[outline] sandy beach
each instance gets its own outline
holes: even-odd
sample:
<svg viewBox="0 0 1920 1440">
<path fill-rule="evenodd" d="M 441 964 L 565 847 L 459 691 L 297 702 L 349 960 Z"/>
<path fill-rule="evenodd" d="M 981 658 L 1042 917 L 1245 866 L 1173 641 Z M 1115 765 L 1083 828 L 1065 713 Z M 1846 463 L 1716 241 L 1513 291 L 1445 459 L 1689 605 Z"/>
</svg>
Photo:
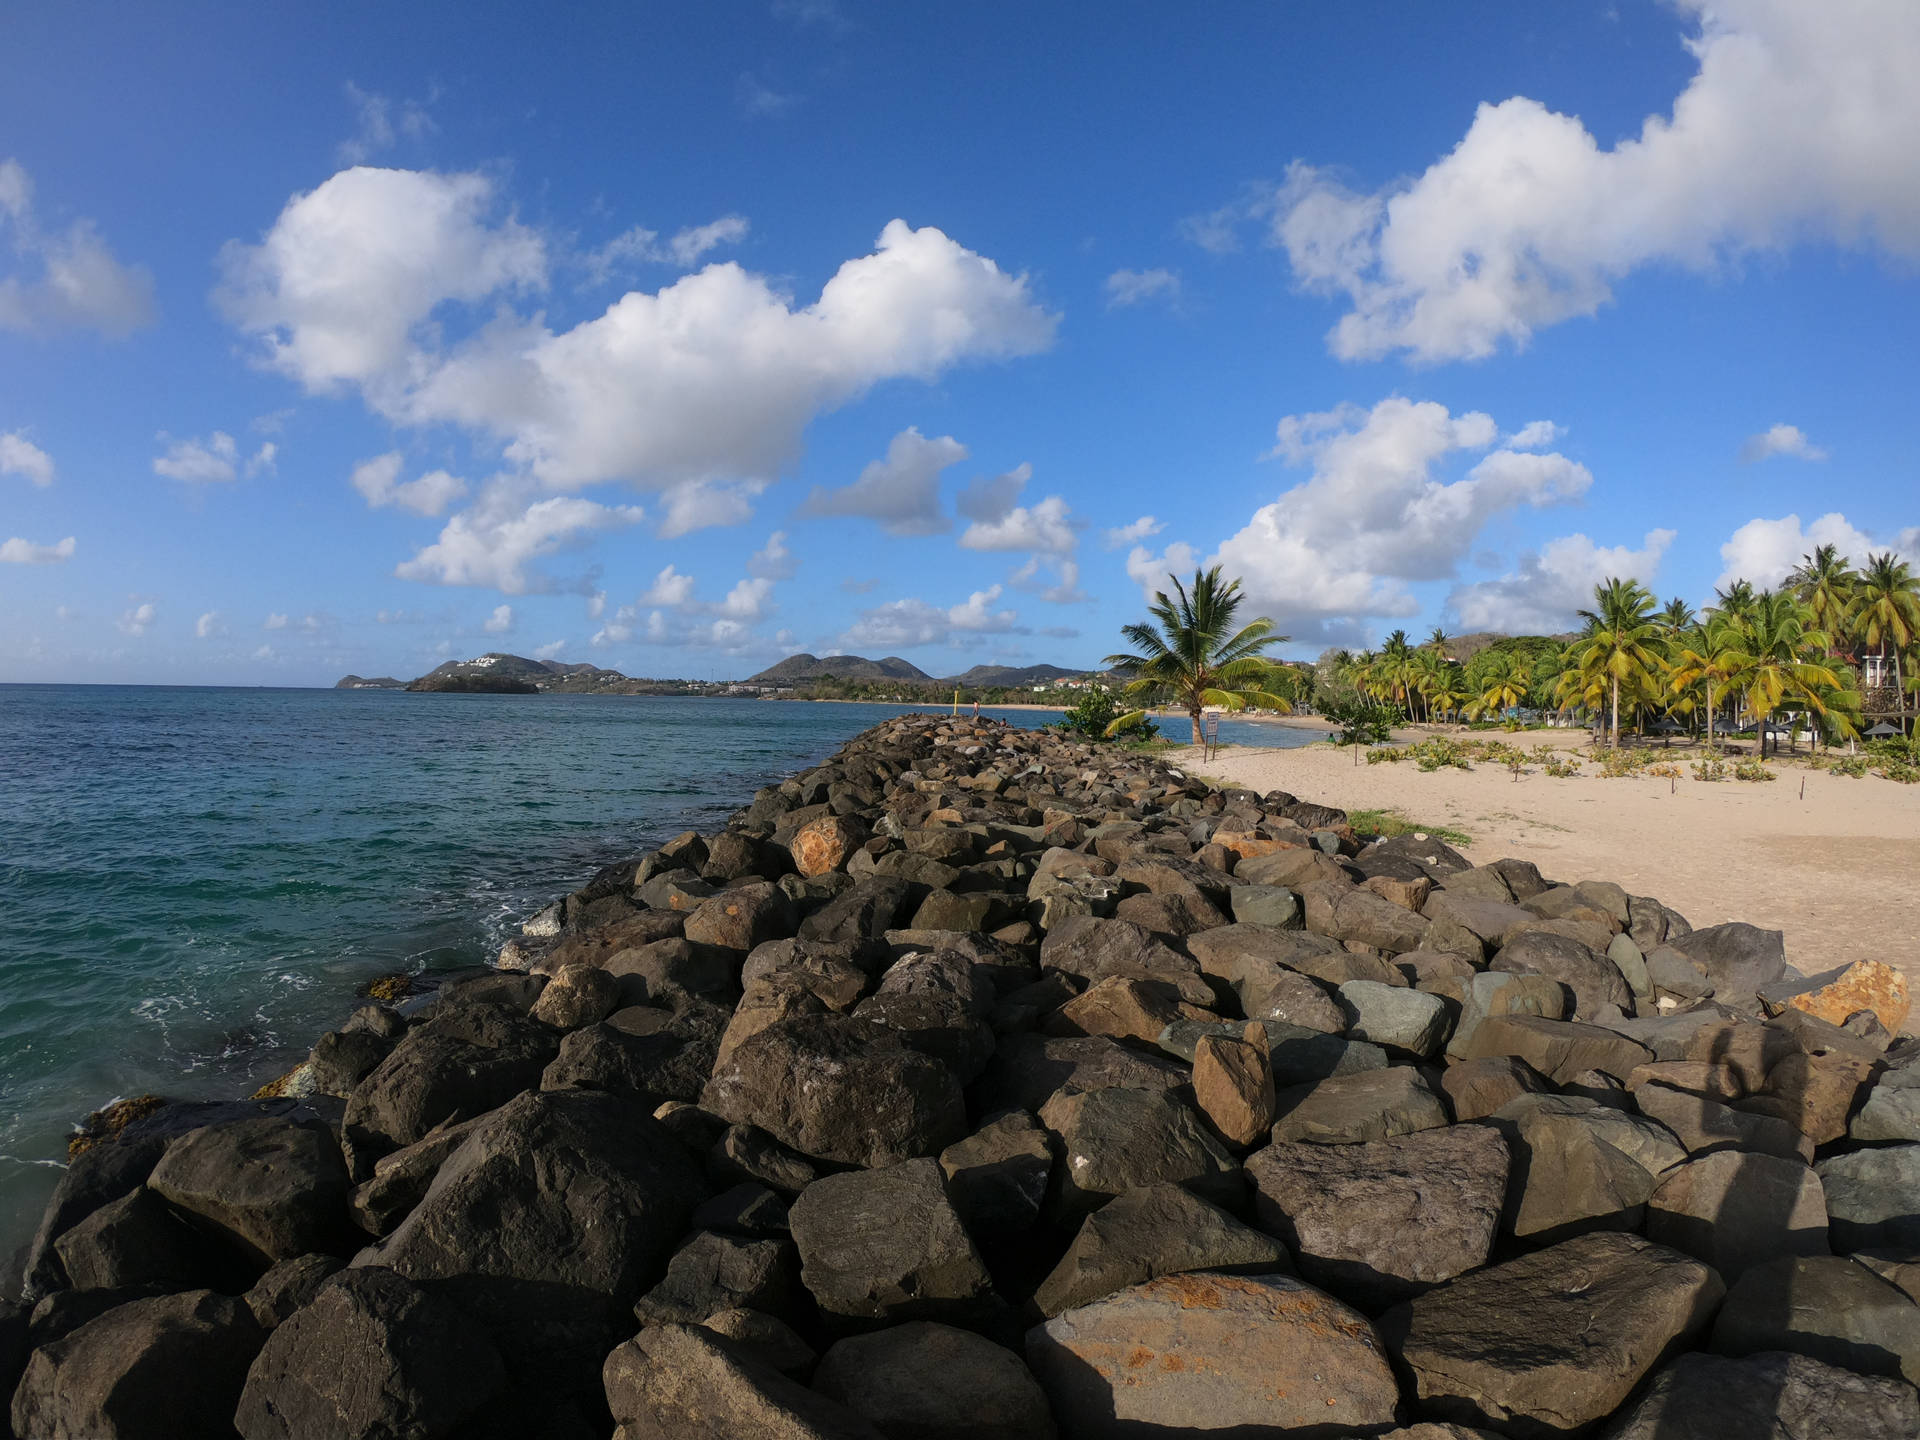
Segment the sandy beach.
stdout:
<svg viewBox="0 0 1920 1440">
<path fill-rule="evenodd" d="M 1772 783 L 1598 777 L 1551 778 L 1534 767 L 1517 779 L 1496 765 L 1422 773 L 1412 762 L 1355 765 L 1354 751 L 1318 745 L 1291 749 L 1228 747 L 1203 764 L 1191 747 L 1168 753 L 1170 762 L 1217 781 L 1294 792 L 1299 798 L 1342 808 L 1392 810 L 1413 821 L 1461 830 L 1472 838 L 1460 851 L 1478 864 L 1509 856 L 1534 861 L 1550 879 L 1613 879 L 1633 893 L 1656 896 L 1699 926 L 1737 919 L 1784 931 L 1789 961 L 1808 973 L 1868 957 L 1885 960 L 1920 982 L 1920 788 L 1871 776 L 1854 780 L 1782 762 Z M 1525 749 L 1543 742 L 1573 748 L 1586 738 L 1578 731 L 1513 736 Z"/>
</svg>

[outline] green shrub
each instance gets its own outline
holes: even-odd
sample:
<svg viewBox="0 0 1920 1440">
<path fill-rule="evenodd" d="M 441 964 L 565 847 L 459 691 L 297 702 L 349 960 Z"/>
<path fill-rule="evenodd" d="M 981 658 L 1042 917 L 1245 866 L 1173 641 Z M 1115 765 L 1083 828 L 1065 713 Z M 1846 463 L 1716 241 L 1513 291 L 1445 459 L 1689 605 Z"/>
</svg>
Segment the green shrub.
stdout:
<svg viewBox="0 0 1920 1440">
<path fill-rule="evenodd" d="M 1122 712 L 1109 692 L 1097 689 L 1089 689 L 1081 694 L 1073 706 L 1064 712 L 1062 720 L 1050 728 L 1081 738 L 1098 741 L 1110 738 L 1124 742 L 1135 742 L 1154 739 L 1158 734 L 1157 726 L 1145 716 L 1109 737 L 1106 730 Z"/>
<path fill-rule="evenodd" d="M 1739 760 L 1733 767 L 1733 775 L 1736 780 L 1750 782 L 1770 782 L 1777 778 L 1776 773 L 1769 767 L 1757 759 Z"/>
<path fill-rule="evenodd" d="M 1702 781 L 1722 781 L 1727 778 L 1729 770 L 1727 762 L 1718 758 L 1705 758 L 1694 761 L 1691 767 L 1694 779 Z"/>
<path fill-rule="evenodd" d="M 1362 698 L 1356 698 L 1324 706 L 1321 713 L 1340 727 L 1331 738 L 1335 745 L 1341 746 L 1381 744 L 1389 739 L 1392 727 L 1401 717 L 1397 708 Z"/>
</svg>

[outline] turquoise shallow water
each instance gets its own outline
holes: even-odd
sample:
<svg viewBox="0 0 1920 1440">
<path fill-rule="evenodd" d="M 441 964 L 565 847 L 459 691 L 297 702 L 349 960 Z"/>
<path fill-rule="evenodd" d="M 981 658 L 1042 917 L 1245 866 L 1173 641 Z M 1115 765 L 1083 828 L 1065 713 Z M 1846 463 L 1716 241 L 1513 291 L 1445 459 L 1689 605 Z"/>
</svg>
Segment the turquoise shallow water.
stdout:
<svg viewBox="0 0 1920 1440">
<path fill-rule="evenodd" d="M 27 1238 L 55 1181 L 71 1122 L 115 1096 L 151 1091 L 184 1098 L 240 1094 L 291 1065 L 352 1007 L 354 987 L 379 974 L 470 965 L 489 959 L 509 927 L 604 864 L 688 828 L 710 828 L 761 785 L 814 762 L 898 707 L 613 697 L 428 695 L 359 691 L 0 686 L 0 1256 Z M 1242 743 L 1299 744 L 1312 736 L 1229 722 L 1221 738 Z M 1048 712 L 992 712 L 1025 726 L 1048 722 Z"/>
</svg>

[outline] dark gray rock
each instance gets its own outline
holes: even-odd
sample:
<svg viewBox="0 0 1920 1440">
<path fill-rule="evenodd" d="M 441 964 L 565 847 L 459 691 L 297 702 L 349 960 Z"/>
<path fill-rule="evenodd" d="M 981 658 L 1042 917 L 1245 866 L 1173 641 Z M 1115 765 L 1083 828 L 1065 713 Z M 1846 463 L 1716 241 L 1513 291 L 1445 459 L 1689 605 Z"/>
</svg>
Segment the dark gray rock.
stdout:
<svg viewBox="0 0 1920 1440">
<path fill-rule="evenodd" d="M 424 1196 L 443 1162 L 487 1116 L 477 1116 L 470 1120 L 440 1125 L 419 1142 L 383 1157 L 373 1166 L 373 1176 L 354 1189 L 348 1208 L 355 1223 L 369 1235 L 378 1237 L 389 1233 Z"/>
<path fill-rule="evenodd" d="M 615 1440 L 860 1440 L 888 1440 L 884 1433 L 843 1405 L 807 1389 L 781 1373 L 754 1347 L 729 1341 L 701 1326 L 663 1325 L 646 1329 L 608 1354 L 602 1372 L 607 1404 L 620 1427 Z"/>
<path fill-rule="evenodd" d="M 244 1440 L 355 1440 L 368 1436 L 449 1437 L 492 1400 L 506 1379 L 500 1356 L 481 1330 L 456 1308 L 389 1270 L 373 1267 L 345 1271 L 320 1288 L 310 1304 L 278 1325 L 252 1365 L 233 1420 Z"/>
<path fill-rule="evenodd" d="M 803 1155 L 848 1164 L 875 1166 L 937 1152 L 966 1134 L 965 1110 L 958 1080 L 942 1063 L 907 1046 L 896 1030 L 847 1016 L 824 1015 L 778 1022 L 748 1039 L 720 1062 L 703 1093 L 702 1104 L 733 1122 L 755 1124 Z"/>
<path fill-rule="evenodd" d="M 1755 1264 L 1785 1256 L 1823 1256 L 1829 1253 L 1827 1217 L 1820 1180 L 1804 1162 L 1765 1154 L 1724 1151 L 1695 1159 L 1668 1171 L 1648 1202 L 1645 1231 L 1650 1239 L 1692 1255 L 1710 1265 L 1731 1285 Z"/>
<path fill-rule="evenodd" d="M 1839 1252 L 1885 1247 L 1920 1252 L 1920 1145 L 1896 1145 L 1835 1156 L 1818 1163 L 1815 1168 L 1823 1186 L 1830 1223 L 1830 1239 Z"/>
<path fill-rule="evenodd" d="M 175 1142 L 151 1174 L 147 1185 L 175 1208 L 262 1265 L 341 1246 L 347 1226 L 347 1198 L 352 1185 L 332 1131 L 323 1122 L 260 1118 L 236 1121 L 195 1131 Z"/>
<path fill-rule="evenodd" d="M 1658 1182 L 1657 1175 L 1684 1161 L 1686 1152 L 1656 1124 L 1579 1096 L 1527 1095 L 1496 1111 L 1491 1121 L 1507 1136 L 1512 1154 L 1512 1175 L 1504 1224 L 1509 1233 L 1536 1244 L 1558 1241 L 1593 1230 L 1637 1230 Z"/>
<path fill-rule="evenodd" d="M 947 1147 L 939 1156 L 951 1203 L 969 1233 L 981 1239 L 1025 1234 L 1040 1220 L 1051 1177 L 1053 1158 L 1048 1133 L 1027 1111 L 1010 1111 L 998 1116 L 971 1135 Z"/>
<path fill-rule="evenodd" d="M 1186 1068 L 1167 1059 L 1132 1049 L 1106 1036 L 1055 1037 L 1025 1034 L 1005 1037 L 970 1092 L 975 1106 L 982 1115 L 1015 1108 L 1036 1112 L 1057 1092 L 1069 1088 L 1085 1091 L 1114 1086 L 1169 1089 L 1187 1085 L 1189 1078 Z"/>
<path fill-rule="evenodd" d="M 1445 1102 L 1419 1070 L 1410 1066 L 1392 1066 L 1289 1087 L 1276 1093 L 1273 1138 L 1276 1143 L 1303 1141 L 1322 1144 L 1349 1144 L 1379 1140 L 1448 1124 L 1450 1119 Z"/>
<path fill-rule="evenodd" d="M 483 1324 L 517 1373 L 540 1379 L 562 1394 L 591 1386 L 590 1358 L 605 1354 L 641 1292 L 656 1281 L 669 1251 L 706 1189 L 690 1157 L 666 1129 L 630 1100 L 600 1092 L 533 1092 L 512 1101 L 476 1127 L 442 1166 L 424 1199 L 387 1239 L 356 1257 L 355 1265 L 383 1265 L 453 1301 Z"/>
<path fill-rule="evenodd" d="M 888 930 L 906 927 L 919 903 L 914 886 L 903 880 L 871 875 L 858 881 L 855 885 L 800 922 L 798 938 L 811 941 L 846 942 L 880 939 Z"/>
<path fill-rule="evenodd" d="M 1185 1002 L 1204 1005 L 1217 1003 L 1212 987 L 1206 982 L 1193 958 L 1172 948 L 1160 936 L 1124 920 L 1075 915 L 1048 932 L 1040 951 L 1041 967 L 1074 975 L 1091 982 L 1112 978 L 1161 981 L 1173 986 Z"/>
<path fill-rule="evenodd" d="M 1726 1290 L 1710 1267 L 1634 1235 L 1592 1233 L 1453 1280 L 1389 1312 L 1379 1322 L 1382 1337 L 1412 1378 L 1420 1410 L 1434 1418 L 1494 1427 L 1518 1440 L 1570 1435 L 1617 1410 L 1646 1375 L 1703 1329 Z"/>
<path fill-rule="evenodd" d="M 1046 1397 L 1018 1355 L 974 1333 L 924 1320 L 838 1341 L 822 1356 L 812 1388 L 858 1413 L 894 1440 L 1051 1440 L 1056 1434 Z"/>
<path fill-rule="evenodd" d="M 213 1285 L 229 1268 L 210 1252 L 208 1243 L 148 1187 L 142 1186 L 98 1209 L 56 1239 L 55 1250 L 70 1282 L 76 1289 L 116 1289 L 153 1284 L 171 1290 Z"/>
<path fill-rule="evenodd" d="M 1371 981 L 1350 981 L 1339 988 L 1340 1005 L 1344 1013 L 1346 1034 L 1353 1040 L 1365 1041 L 1425 1058 L 1436 1056 L 1444 1047 L 1454 1025 L 1447 1004 L 1438 996 L 1404 987 L 1394 987 Z"/>
<path fill-rule="evenodd" d="M 539 1084 L 541 1073 L 557 1052 L 560 1036 L 548 1027 L 496 1005 L 473 1005 L 440 1015 L 413 1031 L 355 1089 L 347 1102 L 344 1131 L 355 1180 L 365 1180 L 378 1157 L 422 1140 L 433 1127 L 450 1118 L 466 1118 L 494 1109 Z"/>
<path fill-rule="evenodd" d="M 1684 1354 L 1667 1366 L 1602 1433 L 1601 1440 L 1847 1440 L 1909 1440 L 1920 1433 L 1920 1398 L 1904 1382 L 1861 1375 L 1799 1354 L 1772 1352 L 1734 1359 L 1701 1353 Z"/>
<path fill-rule="evenodd" d="M 1781 980 L 1787 974 L 1782 932 L 1762 929 L 1742 922 L 1729 922 L 1668 939 L 1666 943 L 1692 963 L 1712 986 L 1716 1001 L 1746 1014 L 1761 1014 L 1757 990 Z"/>
<path fill-rule="evenodd" d="M 749 1239 L 704 1231 L 696 1233 L 671 1256 L 664 1278 L 637 1301 L 634 1314 L 642 1326 L 666 1323 L 699 1323 L 719 1311 L 747 1307 L 788 1320 L 797 1319 L 798 1277 L 792 1245 L 784 1239 Z"/>
<path fill-rule="evenodd" d="M 370 1022 L 368 1027 L 330 1032 L 322 1035 L 311 1051 L 309 1058 L 314 1088 L 318 1093 L 344 1098 L 391 1053 L 397 1037 L 390 1037 L 373 1029 Z"/>
<path fill-rule="evenodd" d="M 544 1090 L 592 1089 L 630 1095 L 652 1106 L 668 1100 L 697 1100 L 716 1061 L 725 1012 L 705 1001 L 688 1000 L 660 1027 L 638 1034 L 611 1020 L 571 1032 L 561 1041 L 557 1055 L 541 1074 L 537 1087 Z"/>
<path fill-rule="evenodd" d="M 1574 995 L 1573 1019 L 1590 1021 L 1604 1006 L 1613 1005 L 1626 1014 L 1633 1013 L 1633 994 L 1621 970 L 1606 956 L 1569 937 L 1532 929 L 1517 936 L 1501 947 L 1488 964 L 1494 972 L 1540 975 L 1563 984 Z"/>
<path fill-rule="evenodd" d="M 1790 1351 L 1861 1373 L 1903 1378 L 1910 1384 L 1920 1382 L 1920 1308 L 1902 1291 L 1866 1267 L 1844 1258 L 1831 1256 L 1790 1256 L 1752 1265 L 1730 1289 L 1713 1330 L 1712 1349 L 1735 1357 L 1759 1352 Z"/>
<path fill-rule="evenodd" d="M 718 1194 L 697 1208 L 690 1222 L 696 1230 L 708 1230 L 750 1238 L 779 1238 L 789 1233 L 787 1202 L 766 1186 L 746 1181 Z"/>
<path fill-rule="evenodd" d="M 334 1255 L 311 1254 L 276 1263 L 242 1297 L 262 1329 L 271 1330 L 310 1303 L 323 1285 L 343 1268 L 344 1262 Z"/>
<path fill-rule="evenodd" d="M 1523 1061 L 1512 1057 L 1498 1056 L 1463 1061 L 1449 1066 L 1441 1075 L 1441 1085 L 1458 1123 L 1481 1119 L 1491 1115 L 1524 1094 L 1548 1093 L 1552 1089 L 1548 1082 Z"/>
<path fill-rule="evenodd" d="M 732 1125 L 726 1127 L 710 1148 L 707 1157 L 708 1174 L 715 1184 L 735 1185 L 743 1183 L 757 1183 L 788 1197 L 798 1194 L 817 1177 L 818 1169 L 813 1163 L 779 1143 L 764 1131 L 752 1125 Z"/>
<path fill-rule="evenodd" d="M 1057 1139 L 1058 1150 L 1048 1211 L 1058 1222 L 1071 1223 L 1129 1189 L 1161 1182 L 1177 1183 L 1216 1202 L 1234 1206 L 1244 1191 L 1238 1163 L 1185 1101 L 1168 1091 L 1114 1087 L 1086 1092 L 1065 1091 L 1051 1098 L 1040 1112 L 1040 1121 Z"/>
<path fill-rule="evenodd" d="M 1292 1272 L 1287 1247 L 1177 1185 L 1162 1182 L 1128 1190 L 1086 1218 L 1067 1252 L 1035 1292 L 1034 1307 L 1048 1318 L 1161 1275 L 1200 1270 L 1242 1273 Z"/>
<path fill-rule="evenodd" d="M 11 1401 L 13 1432 L 29 1440 L 166 1440 L 231 1434 L 235 1404 L 265 1335 L 242 1302 L 204 1289 L 122 1303 L 33 1352 Z"/>
<path fill-rule="evenodd" d="M 1289 1245 L 1306 1279 L 1368 1310 L 1379 1308 L 1486 1263 L 1497 1234 L 1507 1186 L 1509 1159 L 1506 1141 L 1492 1126 L 1458 1125 L 1353 1145 L 1275 1144 L 1247 1158 L 1257 1224 Z"/>
<path fill-rule="evenodd" d="M 979 1255 L 948 1198 L 938 1162 L 924 1157 L 888 1167 L 822 1177 L 803 1191 L 790 1209 L 790 1225 L 801 1257 L 803 1282 L 824 1313 L 844 1321 L 978 1318 L 991 1294 L 991 1282 Z"/>
</svg>

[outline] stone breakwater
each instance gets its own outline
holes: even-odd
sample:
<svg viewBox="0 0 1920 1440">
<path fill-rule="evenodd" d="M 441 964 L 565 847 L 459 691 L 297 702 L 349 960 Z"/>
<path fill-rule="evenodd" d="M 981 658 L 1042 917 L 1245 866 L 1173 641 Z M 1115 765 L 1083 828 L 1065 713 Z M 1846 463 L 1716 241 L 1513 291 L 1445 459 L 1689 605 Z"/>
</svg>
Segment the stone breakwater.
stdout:
<svg viewBox="0 0 1920 1440">
<path fill-rule="evenodd" d="M 73 1158 L 28 1254 L 21 1299 L 0 1303 L 0 1378 L 19 1437 L 410 1437 L 837 1440 L 1142 1436 L 1874 1440 L 1920 1434 L 1920 1042 L 1903 1037 L 1905 982 L 1874 961 L 1809 976 L 1789 966 L 1778 934 L 1735 923 L 1705 928 L 1602 879 L 1557 883 L 1517 860 L 1479 866 L 1419 835 L 1362 845 L 1339 810 L 1207 785 L 1152 760 L 987 722 L 906 716 L 867 731 L 822 765 L 762 791 L 724 828 L 612 866 L 532 919 L 489 971 L 395 1005 L 363 1005 L 265 1100 L 151 1108 Z"/>
</svg>

